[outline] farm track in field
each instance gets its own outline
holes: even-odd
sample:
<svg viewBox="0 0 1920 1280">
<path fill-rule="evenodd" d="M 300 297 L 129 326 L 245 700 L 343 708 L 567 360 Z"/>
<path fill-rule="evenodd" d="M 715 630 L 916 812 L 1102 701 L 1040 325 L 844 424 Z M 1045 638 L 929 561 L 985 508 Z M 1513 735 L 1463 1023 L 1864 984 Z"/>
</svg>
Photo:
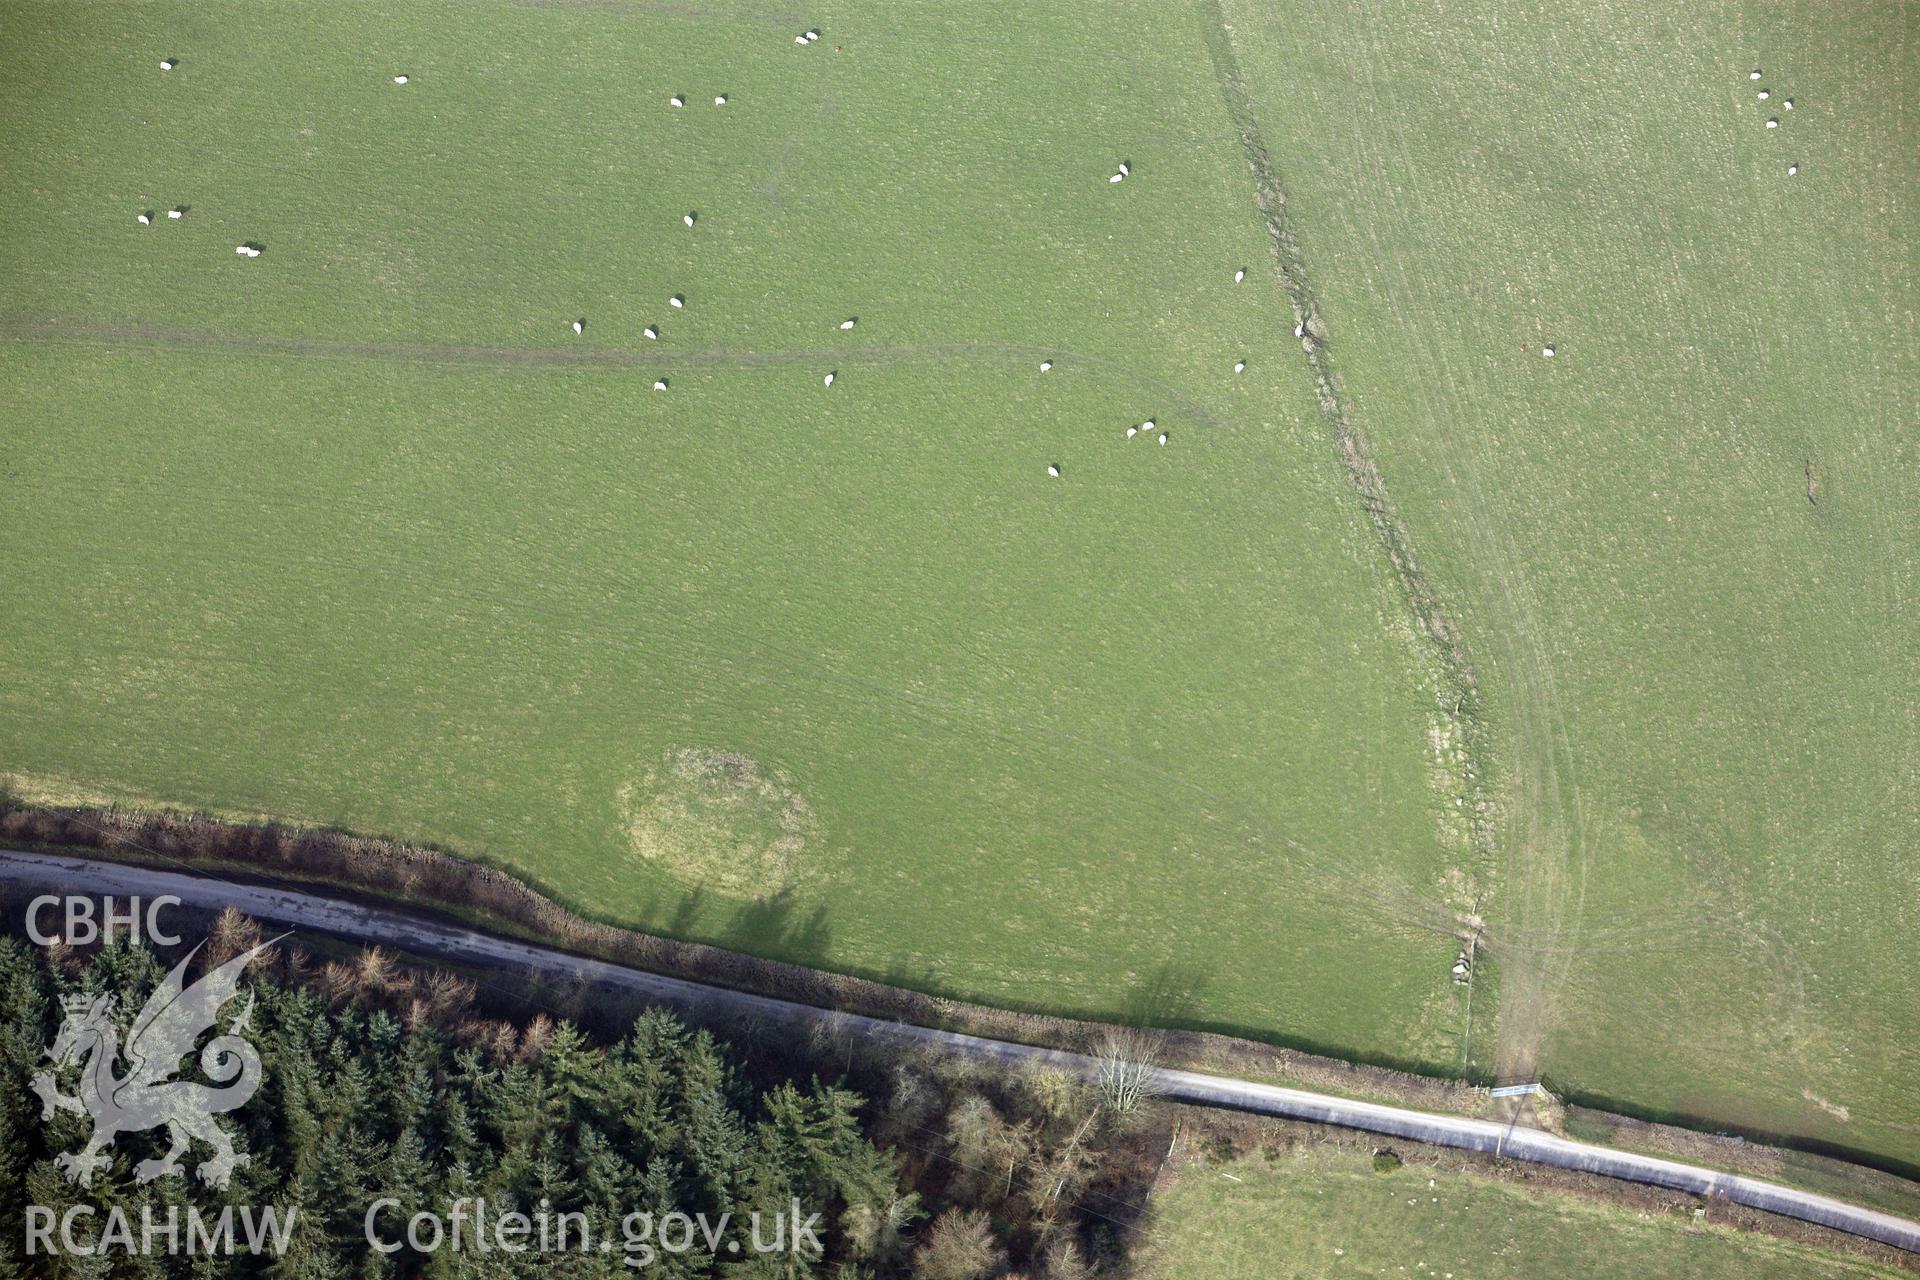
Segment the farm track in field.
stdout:
<svg viewBox="0 0 1920 1280">
<path fill-rule="evenodd" d="M 1465 812 L 1473 865 L 1469 869 L 1472 894 L 1479 899 L 1495 869 L 1494 804 L 1487 790 L 1488 765 L 1478 682 L 1465 641 L 1415 556 L 1411 535 L 1395 508 L 1367 437 L 1349 412 L 1327 341 L 1326 327 L 1286 208 L 1287 200 L 1233 49 L 1230 30 L 1218 0 L 1208 0 L 1200 7 L 1205 40 L 1227 113 L 1243 149 L 1281 282 L 1302 333 L 1300 341 L 1315 383 L 1318 403 L 1346 477 L 1354 489 L 1414 618 L 1426 664 L 1438 674 L 1443 690 L 1439 709 L 1473 774 L 1453 779 Z M 1462 932 L 1478 928 L 1463 921 Z"/>
<path fill-rule="evenodd" d="M 0 339 L 23 344 L 127 350 L 286 357 L 299 359 L 384 362 L 442 367 L 568 369 L 655 372 L 715 368 L 753 369 L 865 367 L 973 360 L 999 362 L 1053 360 L 1062 370 L 1077 366 L 1103 370 L 1164 395 L 1207 426 L 1221 426 L 1221 419 L 1208 405 L 1172 384 L 1140 374 L 1122 362 L 1060 349 L 1001 342 L 970 342 L 776 351 L 724 347 L 693 350 L 664 347 L 643 350 L 610 347 L 532 348 L 369 342 L 238 335 L 143 326 L 74 326 L 48 319 L 0 318 Z"/>
<path fill-rule="evenodd" d="M 1470 499 L 1462 531 L 1483 573 L 1489 608 L 1483 643 L 1511 691 L 1513 806 L 1498 819 L 1504 829 L 1499 934 L 1491 943 L 1502 955 L 1496 1075 L 1510 1079 L 1536 1079 L 1539 1055 L 1553 1022 L 1553 1002 L 1570 981 L 1576 960 L 1583 950 L 1584 840 L 1578 769 L 1551 661 L 1541 642 L 1536 597 L 1521 554 L 1482 490 L 1480 474 L 1498 464 L 1453 426 L 1446 412 L 1432 414 L 1455 464 L 1451 471 Z M 1403 193 L 1417 210 L 1427 207 L 1405 132 L 1392 112 L 1380 111 L 1377 118 L 1395 121 L 1371 151 L 1375 180 Z M 1445 348 L 1430 333 L 1410 326 L 1408 340 L 1421 344 L 1424 367 L 1444 370 L 1449 383 L 1459 388 L 1473 375 L 1450 364 Z M 1377 259 L 1410 297 L 1413 289 L 1405 254 L 1375 240 Z M 1374 20 L 1358 13 L 1352 21 L 1365 29 L 1376 55 L 1367 61 L 1363 89 L 1376 106 L 1381 97 L 1371 70 L 1382 62 Z M 1472 398 L 1494 404 L 1494 392 L 1480 387 Z"/>
</svg>

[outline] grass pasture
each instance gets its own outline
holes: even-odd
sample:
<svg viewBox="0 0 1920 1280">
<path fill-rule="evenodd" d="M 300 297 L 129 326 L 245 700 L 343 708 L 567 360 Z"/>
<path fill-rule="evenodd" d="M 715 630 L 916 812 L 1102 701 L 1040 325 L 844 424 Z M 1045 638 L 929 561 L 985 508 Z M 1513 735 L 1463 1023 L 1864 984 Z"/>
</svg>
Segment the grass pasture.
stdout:
<svg viewBox="0 0 1920 1280">
<path fill-rule="evenodd" d="M 1860 1280 L 1904 1274 L 1896 1268 L 1827 1249 L 1575 1196 L 1466 1172 L 1409 1163 L 1388 1174 L 1376 1173 L 1367 1154 L 1321 1147 L 1288 1154 L 1272 1161 L 1257 1157 L 1218 1166 L 1190 1165 L 1157 1200 L 1141 1262 L 1143 1280 L 1209 1280 L 1257 1275 L 1282 1280 L 1310 1280 L 1317 1277 L 1399 1276 L 1493 1280 L 1575 1275 L 1599 1280 L 1656 1275 L 1674 1280 Z"/>
<path fill-rule="evenodd" d="M 1310 4 L 1288 13 L 1228 0 L 1223 9 L 1288 197 L 1351 413 L 1367 432 L 1426 566 L 1459 614 L 1487 694 L 1505 817 L 1490 927 L 1502 951 L 1502 1068 L 1646 1111 L 1793 1134 L 1920 1164 L 1920 1028 L 1916 1024 L 1920 721 L 1914 543 L 1920 532 L 1920 458 L 1912 438 L 1915 362 L 1911 87 L 1919 35 L 1910 6 L 1708 5 L 1660 13 L 1625 4 L 1464 5 Z"/>
<path fill-rule="evenodd" d="M 1425 927 L 1452 909 L 1460 858 L 1443 844 L 1417 674 L 1374 546 L 1320 437 L 1278 292 L 1230 278 L 1266 253 L 1198 38 L 1136 48 L 1124 11 L 819 11 L 823 43 L 799 49 L 782 21 L 595 6 L 13 5 L 4 8 L 4 41 L 34 73 L 3 85 L 5 195 L 24 229 L 1 250 L 6 418 L 0 532 L 31 589 L 6 618 L 0 762 L 33 784 L 285 817 L 428 841 L 510 865 L 589 914 L 1015 1006 L 1113 1015 L 1133 1010 L 1442 1068 L 1459 1053 L 1451 941 Z M 738 757 L 742 790 L 663 794 L 683 752 L 717 766 Z M 187 218 L 143 229 L 133 213 L 185 202 Z M 1171 434 L 1166 448 L 1122 433 L 1151 415 Z M 735 814 L 749 834 L 700 842 Z M 982 21 L 1019 40 L 969 38 Z"/>
<path fill-rule="evenodd" d="M 510 867 L 585 914 L 1021 1009 L 1155 1017 L 1437 1071 L 1458 1070 L 1463 1009 L 1447 930 L 1485 894 L 1490 949 L 1477 977 L 1475 1063 L 1650 1114 L 1765 1130 L 1920 1166 L 1916 701 L 1913 213 L 1908 6 L 1705 5 L 1655 16 L 1632 4 L 1191 3 L 1144 20 L 1137 5 L 829 5 L 803 16 L 612 3 L 0 3 L 0 198 L 0 535 L 16 584 L 0 624 L 0 767 L 18 788 L 262 814 L 437 844 Z M 1470 854 L 1434 746 L 1445 710 L 1401 591 L 1331 442 L 1218 77 L 1222 47 L 1238 62 L 1327 338 L 1326 358 L 1479 678 L 1494 847 Z M 1122 434 L 1152 416 L 1170 443 Z"/>
</svg>

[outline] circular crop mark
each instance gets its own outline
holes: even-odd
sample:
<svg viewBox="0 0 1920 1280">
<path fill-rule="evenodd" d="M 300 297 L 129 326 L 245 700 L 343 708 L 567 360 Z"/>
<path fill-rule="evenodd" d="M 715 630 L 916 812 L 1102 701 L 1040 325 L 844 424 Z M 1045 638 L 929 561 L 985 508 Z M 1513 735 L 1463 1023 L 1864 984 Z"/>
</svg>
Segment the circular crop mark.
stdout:
<svg viewBox="0 0 1920 1280">
<path fill-rule="evenodd" d="M 758 897 L 812 878 L 822 870 L 826 849 L 822 822 L 788 775 L 740 753 L 692 747 L 673 750 L 618 794 L 620 809 L 634 855 L 681 880 L 733 896 Z"/>
</svg>

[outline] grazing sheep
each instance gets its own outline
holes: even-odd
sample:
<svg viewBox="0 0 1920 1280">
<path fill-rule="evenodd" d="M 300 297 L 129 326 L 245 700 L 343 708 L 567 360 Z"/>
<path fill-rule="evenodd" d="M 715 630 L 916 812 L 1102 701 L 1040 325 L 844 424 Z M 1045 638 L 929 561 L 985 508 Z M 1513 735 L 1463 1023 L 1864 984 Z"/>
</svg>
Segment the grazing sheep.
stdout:
<svg viewBox="0 0 1920 1280">
<path fill-rule="evenodd" d="M 584 321 L 580 319 L 576 319 L 572 324 L 572 330 L 577 335 L 582 334 L 584 329 Z"/>
<path fill-rule="evenodd" d="M 1555 348 L 1549 344 L 1542 347 L 1542 354 L 1543 358 L 1552 358 L 1555 354 Z"/>
<path fill-rule="evenodd" d="M 1157 435 L 1157 443 L 1161 446 L 1166 446 L 1168 439 L 1168 433 L 1162 432 Z"/>
<path fill-rule="evenodd" d="M 677 309 L 684 307 L 684 296 L 676 294 L 671 296 L 669 300 L 669 305 Z"/>
<path fill-rule="evenodd" d="M 653 389 L 657 391 L 664 391 L 668 389 L 668 382 L 664 379 L 658 379 L 653 384 Z"/>
<path fill-rule="evenodd" d="M 1155 426 L 1155 420 L 1149 418 L 1141 424 L 1141 430 L 1150 432 L 1154 430 Z"/>
<path fill-rule="evenodd" d="M 695 214 L 690 212 L 683 216 L 683 223 L 690 228 L 694 226 L 695 222 Z"/>
<path fill-rule="evenodd" d="M 1771 118 L 1766 121 L 1766 128 L 1770 130 L 1775 129 L 1779 127 L 1779 120 L 1776 118 Z"/>
<path fill-rule="evenodd" d="M 727 105 L 728 99 L 726 95 L 722 94 L 714 97 L 713 101 L 715 106 L 722 106 Z"/>
<path fill-rule="evenodd" d="M 393 83 L 404 86 L 409 83 L 409 76 L 402 74 L 393 77 Z"/>
<path fill-rule="evenodd" d="M 1243 282 L 1247 272 L 1243 269 L 1237 269 L 1234 275 L 1234 280 L 1235 284 Z"/>
<path fill-rule="evenodd" d="M 1791 177 L 1793 176 L 1797 176 L 1798 170 L 1798 164 L 1790 164 L 1787 168 L 1787 175 Z"/>
<path fill-rule="evenodd" d="M 1053 367 L 1053 363 L 1050 359 L 1041 361 L 1039 368 L 1041 372 L 1049 372 Z"/>
<path fill-rule="evenodd" d="M 684 107 L 684 100 L 681 96 L 676 94 L 670 97 L 669 102 L 671 107 L 678 108 Z"/>
<path fill-rule="evenodd" d="M 810 29 L 805 33 L 805 37 L 808 42 L 812 42 L 821 39 L 821 32 L 817 29 Z"/>
<path fill-rule="evenodd" d="M 643 336 L 650 340 L 657 340 L 659 336 L 658 329 L 653 326 L 649 325 L 643 328 Z"/>
<path fill-rule="evenodd" d="M 1297 322 L 1292 335 L 1299 338 L 1304 336 L 1304 322 Z"/>
<path fill-rule="evenodd" d="M 823 386 L 829 387 L 833 385 L 836 377 L 836 372 L 828 372 L 823 379 Z"/>
<path fill-rule="evenodd" d="M 164 71 L 170 71 L 175 68 L 175 61 L 169 58 L 161 60 L 159 64 L 160 68 Z"/>
<path fill-rule="evenodd" d="M 794 38 L 794 43 L 804 46 L 810 42 L 805 35 L 799 35 Z"/>
<path fill-rule="evenodd" d="M 1121 162 L 1118 167 L 1118 173 L 1123 177 L 1130 176 L 1130 165 L 1126 162 Z"/>
<path fill-rule="evenodd" d="M 1750 72 L 1750 80 L 1759 80 L 1762 76 L 1762 70 L 1757 68 Z"/>
<path fill-rule="evenodd" d="M 1794 103 L 1792 99 L 1788 98 L 1783 101 L 1783 105 L 1784 109 L 1790 111 L 1794 109 Z"/>
<path fill-rule="evenodd" d="M 849 318 L 840 323 L 839 327 L 842 331 L 851 330 L 856 326 L 856 318 Z"/>
<path fill-rule="evenodd" d="M 235 247 L 235 254 L 243 256 L 248 255 L 250 251 L 247 245 L 242 244 Z"/>
<path fill-rule="evenodd" d="M 1234 366 L 1234 371 L 1236 374 L 1243 373 L 1247 363 L 1243 360 L 1241 361 L 1237 361 Z"/>
<path fill-rule="evenodd" d="M 182 219 L 186 210 L 186 206 L 178 206 L 168 211 L 167 217 L 171 220 L 178 220 Z"/>
<path fill-rule="evenodd" d="M 1116 184 L 1124 180 L 1125 175 L 1117 172 L 1110 177 L 1109 182 Z"/>
<path fill-rule="evenodd" d="M 1049 464 L 1047 467 L 1047 474 L 1051 477 L 1058 478 L 1060 475 L 1060 470 L 1057 464 Z"/>
<path fill-rule="evenodd" d="M 136 220 L 141 226 L 151 225 L 151 218 L 150 213 L 142 212 L 136 215 Z"/>
<path fill-rule="evenodd" d="M 1770 97 L 1770 91 L 1764 88 L 1758 91 L 1758 99 L 1761 101 L 1767 101 Z"/>
<path fill-rule="evenodd" d="M 1138 428 L 1133 426 L 1129 426 L 1126 431 L 1126 438 L 1131 439 L 1138 433 Z"/>
</svg>

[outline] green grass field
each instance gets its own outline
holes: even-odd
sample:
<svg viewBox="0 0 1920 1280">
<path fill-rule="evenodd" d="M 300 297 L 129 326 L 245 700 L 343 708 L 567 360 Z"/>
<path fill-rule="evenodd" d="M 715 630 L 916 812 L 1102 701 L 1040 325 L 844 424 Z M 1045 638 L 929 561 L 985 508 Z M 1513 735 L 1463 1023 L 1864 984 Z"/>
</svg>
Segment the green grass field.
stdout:
<svg viewBox="0 0 1920 1280">
<path fill-rule="evenodd" d="M 443 844 L 513 866 L 588 913 L 1012 1005 L 1116 1015 L 1149 1000 L 1161 1015 L 1442 1067 L 1459 1053 L 1451 939 L 1424 928 L 1461 883 L 1431 774 L 1419 677 L 1378 554 L 1317 428 L 1283 298 L 1259 283 L 1266 246 L 1198 39 L 1139 50 L 1115 9 L 1042 17 L 1014 7 L 898 23 L 858 6 L 815 14 L 828 39 L 803 50 L 782 21 L 468 3 L 410 6 L 400 21 L 368 6 L 7 6 L 3 39 L 34 72 L 3 86 L 5 194 L 24 230 L 6 243 L 4 534 L 27 590 L 6 618 L 0 761 L 31 783 L 321 822 Z M 133 214 L 179 203 L 187 218 L 143 229 Z M 1123 430 L 1152 415 L 1171 435 L 1165 448 Z M 981 26 L 1021 28 L 1018 42 L 969 36 Z"/>
<path fill-rule="evenodd" d="M 1490 928 L 1503 941 L 1502 1066 L 1599 1098 L 1920 1160 L 1920 1025 L 1916 1024 L 1920 746 L 1920 618 L 1913 609 L 1920 465 L 1911 430 L 1915 380 L 1911 86 L 1920 29 L 1905 6 L 1709 5 L 1657 18 L 1626 4 L 1472 5 L 1434 21 L 1425 5 L 1310 5 L 1286 15 L 1226 0 L 1349 397 L 1443 596 L 1457 607 L 1488 696 L 1506 816 Z"/>
<path fill-rule="evenodd" d="M 1915 450 L 1899 428 L 1913 388 L 1908 17 L 1895 8 L 1717 7 L 1654 22 L 1627 4 L 1451 7 L 1184 5 L 1146 23 L 1135 5 L 826 6 L 802 17 L 605 4 L 108 4 L 2 0 L 0 102 L 0 531 L 16 584 L 0 627 L 0 765 L 21 792 L 206 807 L 428 841 L 513 868 L 587 914 L 1014 1007 L 1101 1016 L 1136 1012 L 1432 1070 L 1457 1070 L 1464 1010 L 1448 930 L 1484 897 L 1494 958 L 1479 974 L 1474 1059 L 1609 1100 L 1919 1161 L 1915 836 Z M 1496 841 L 1476 853 L 1463 834 L 1434 663 L 1333 446 L 1219 82 L 1222 40 L 1244 73 L 1342 386 L 1480 680 Z M 1797 109 L 1770 134 L 1745 74 L 1757 62 Z M 1168 446 L 1122 433 L 1151 415 Z"/>
<path fill-rule="evenodd" d="M 1668 1280 L 1832 1280 L 1900 1276 L 1901 1270 L 1830 1250 L 1708 1224 L 1481 1176 L 1408 1163 L 1389 1175 L 1374 1172 L 1369 1156 L 1331 1148 L 1187 1168 L 1157 1200 L 1145 1234 L 1140 1274 L 1146 1280 L 1208 1280 L 1255 1276 L 1281 1280 L 1368 1276 L 1497 1280 L 1563 1275 L 1603 1280 L 1658 1276 Z"/>
</svg>

